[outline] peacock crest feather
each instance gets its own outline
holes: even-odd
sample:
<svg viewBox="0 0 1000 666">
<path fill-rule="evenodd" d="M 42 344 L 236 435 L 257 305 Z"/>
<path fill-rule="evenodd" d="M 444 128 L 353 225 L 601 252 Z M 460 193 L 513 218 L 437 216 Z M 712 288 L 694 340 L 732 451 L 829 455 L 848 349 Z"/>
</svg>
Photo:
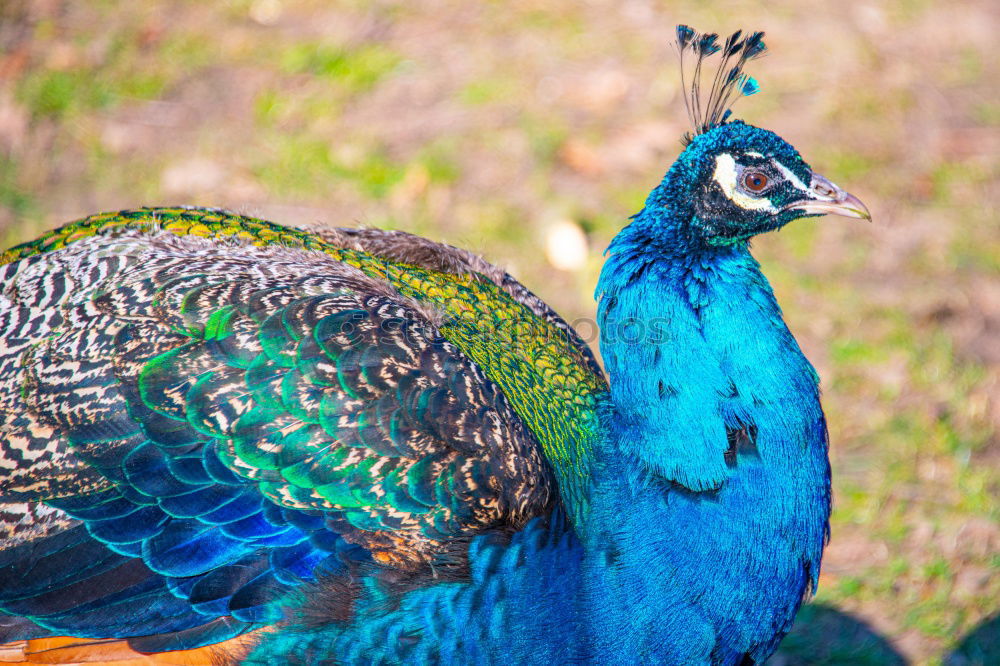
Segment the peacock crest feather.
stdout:
<svg viewBox="0 0 1000 666">
<path fill-rule="evenodd" d="M 681 85 L 687 112 L 694 130 L 685 134 L 682 141 L 686 147 L 695 135 L 703 134 L 727 122 L 731 112 L 730 105 L 741 96 L 751 96 L 760 90 L 757 80 L 744 72 L 744 67 L 748 62 L 764 55 L 767 51 L 762 32 L 753 32 L 744 37 L 741 29 L 734 32 L 720 46 L 718 33 L 699 33 L 687 25 L 677 25 L 675 45 L 678 51 L 681 76 Z M 707 97 L 703 99 L 702 78 L 702 67 L 707 58 L 720 53 L 721 54 Z M 688 50 L 695 56 L 689 89 L 686 83 L 685 54 Z"/>
</svg>

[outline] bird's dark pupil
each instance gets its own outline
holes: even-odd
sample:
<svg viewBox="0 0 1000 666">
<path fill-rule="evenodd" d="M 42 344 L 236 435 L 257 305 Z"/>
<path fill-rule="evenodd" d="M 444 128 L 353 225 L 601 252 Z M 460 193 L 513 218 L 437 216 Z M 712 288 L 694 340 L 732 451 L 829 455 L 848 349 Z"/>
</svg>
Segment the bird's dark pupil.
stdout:
<svg viewBox="0 0 1000 666">
<path fill-rule="evenodd" d="M 766 177 L 758 173 L 748 174 L 746 181 L 747 187 L 755 191 L 763 190 L 767 182 Z"/>
</svg>

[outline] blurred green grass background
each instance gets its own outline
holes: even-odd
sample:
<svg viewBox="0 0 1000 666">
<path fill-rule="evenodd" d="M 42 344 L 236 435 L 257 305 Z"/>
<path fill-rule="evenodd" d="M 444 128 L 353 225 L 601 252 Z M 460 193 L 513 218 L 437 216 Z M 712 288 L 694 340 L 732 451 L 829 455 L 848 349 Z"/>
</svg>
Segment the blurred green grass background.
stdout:
<svg viewBox="0 0 1000 666">
<path fill-rule="evenodd" d="M 144 205 L 181 203 L 220 206 L 290 224 L 318 222 L 400 228 L 477 251 L 505 266 L 571 320 L 593 316 L 592 294 L 604 247 L 674 160 L 686 124 L 671 39 L 676 22 L 725 33 L 739 28 L 767 30 L 771 54 L 751 68 L 764 90 L 738 105 L 736 116 L 780 132 L 821 172 L 861 197 L 873 211 L 874 225 L 836 218 L 801 221 L 754 244 L 796 336 L 822 375 L 831 434 L 836 507 L 820 590 L 773 663 L 987 663 L 997 654 L 995 613 L 1000 609 L 1000 222 L 997 215 L 1000 132 L 996 6 L 988 0 L 820 3 L 815 0 L 728 3 L 625 1 L 322 1 L 234 0 L 229 2 L 4 0 L 0 4 L 0 243 L 5 247 L 88 213 Z"/>
</svg>

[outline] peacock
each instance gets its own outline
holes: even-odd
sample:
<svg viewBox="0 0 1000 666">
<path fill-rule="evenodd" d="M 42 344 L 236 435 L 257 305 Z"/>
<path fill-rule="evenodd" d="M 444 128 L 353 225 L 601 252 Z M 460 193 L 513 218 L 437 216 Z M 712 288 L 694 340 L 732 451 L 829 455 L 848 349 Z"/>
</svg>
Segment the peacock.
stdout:
<svg viewBox="0 0 1000 666">
<path fill-rule="evenodd" d="M 609 247 L 595 294 L 604 368 L 567 322 L 508 273 L 469 252 L 398 231 L 284 226 L 215 208 L 148 208 L 93 215 L 5 251 L 0 261 L 0 642 L 25 659 L 69 662 L 210 648 L 180 657 L 242 663 L 592 663 L 755 664 L 771 655 L 818 580 L 831 503 L 828 439 L 817 374 L 799 348 L 749 247 L 750 239 L 800 218 L 829 214 L 871 219 L 863 203 L 817 173 L 777 134 L 731 118 L 731 102 L 759 89 L 744 67 L 766 51 L 762 33 L 703 34 L 681 25 L 675 31 L 685 103 L 693 126 L 676 161 Z M 700 71 L 708 59 L 719 60 L 713 76 Z"/>
</svg>

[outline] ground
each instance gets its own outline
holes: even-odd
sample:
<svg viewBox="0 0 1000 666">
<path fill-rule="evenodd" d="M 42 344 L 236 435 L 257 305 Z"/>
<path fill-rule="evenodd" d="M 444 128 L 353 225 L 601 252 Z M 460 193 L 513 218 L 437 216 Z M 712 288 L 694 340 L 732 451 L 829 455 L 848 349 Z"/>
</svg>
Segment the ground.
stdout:
<svg viewBox="0 0 1000 666">
<path fill-rule="evenodd" d="M 833 217 L 802 221 L 754 243 L 795 334 L 822 376 L 832 444 L 836 507 L 819 592 L 772 663 L 986 663 L 996 656 L 1000 597 L 1000 227 L 997 214 L 1000 145 L 996 9 L 989 0 L 852 2 L 772 0 L 766 4 L 630 0 L 295 2 L 274 0 L 103 2 L 0 1 L 0 244 L 6 246 L 88 213 L 142 205 L 186 203 L 226 207 L 286 223 L 316 222 L 400 228 L 475 250 L 506 266 L 595 341 L 593 291 L 603 249 L 675 158 L 686 123 L 671 40 L 676 22 L 712 30 L 766 29 L 772 54 L 752 66 L 763 92 L 739 103 L 736 116 L 780 132 L 817 169 L 868 203 L 875 223 Z"/>
</svg>

